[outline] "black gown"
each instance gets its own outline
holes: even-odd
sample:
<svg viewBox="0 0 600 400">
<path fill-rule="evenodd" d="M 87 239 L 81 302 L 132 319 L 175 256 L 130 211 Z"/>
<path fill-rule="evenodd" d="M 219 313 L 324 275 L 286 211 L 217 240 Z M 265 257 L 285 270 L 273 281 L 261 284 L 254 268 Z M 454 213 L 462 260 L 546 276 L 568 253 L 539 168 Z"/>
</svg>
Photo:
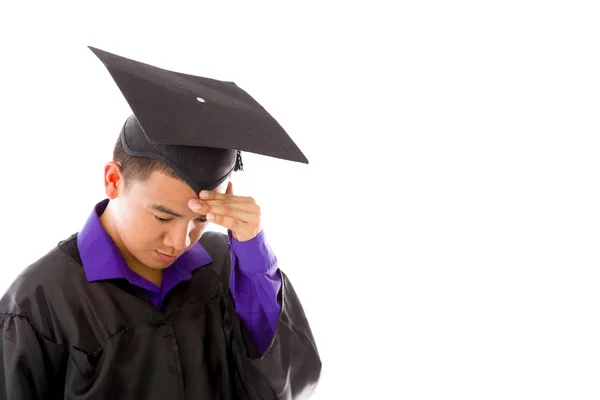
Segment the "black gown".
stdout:
<svg viewBox="0 0 600 400">
<path fill-rule="evenodd" d="M 228 288 L 230 264 L 227 236 L 221 233 L 205 232 L 200 241 L 213 258 L 212 263 L 195 271 L 190 281 L 182 283 L 168 294 L 160 310 L 156 309 L 142 291 L 124 280 L 116 280 L 88 283 L 78 252 L 75 234 L 25 270 L 14 282 L 0 301 L 1 340 L 0 347 L 0 398 L 13 400 L 28 399 L 173 399 L 292 399 L 308 397 L 316 386 L 321 372 L 321 363 L 312 333 L 300 302 L 286 275 L 281 270 L 282 288 L 279 294 L 282 310 L 273 341 L 264 355 L 260 358 L 238 317 Z"/>
</svg>

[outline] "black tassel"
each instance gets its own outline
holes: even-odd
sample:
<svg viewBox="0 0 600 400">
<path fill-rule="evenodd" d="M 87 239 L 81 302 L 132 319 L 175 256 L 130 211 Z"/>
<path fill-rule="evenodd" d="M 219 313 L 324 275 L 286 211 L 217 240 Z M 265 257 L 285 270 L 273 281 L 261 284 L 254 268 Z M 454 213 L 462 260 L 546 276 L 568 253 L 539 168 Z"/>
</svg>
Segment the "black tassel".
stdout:
<svg viewBox="0 0 600 400">
<path fill-rule="evenodd" d="M 243 164 L 242 160 L 241 151 L 237 150 L 237 155 L 236 162 L 234 167 L 234 171 L 239 171 L 239 170 L 243 171 Z"/>
</svg>

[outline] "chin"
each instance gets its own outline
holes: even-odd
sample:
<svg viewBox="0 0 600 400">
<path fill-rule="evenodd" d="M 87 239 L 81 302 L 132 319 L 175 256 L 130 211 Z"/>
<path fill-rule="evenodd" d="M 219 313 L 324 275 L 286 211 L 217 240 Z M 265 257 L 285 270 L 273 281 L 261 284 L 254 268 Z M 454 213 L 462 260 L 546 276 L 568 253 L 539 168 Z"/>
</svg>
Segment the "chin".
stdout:
<svg viewBox="0 0 600 400">
<path fill-rule="evenodd" d="M 170 263 L 165 262 L 158 257 L 155 252 L 149 254 L 147 253 L 142 256 L 136 257 L 139 263 L 148 268 L 156 270 L 161 270 L 166 268 L 173 264 L 172 262 Z"/>
<path fill-rule="evenodd" d="M 157 270 L 163 270 L 169 267 L 174 263 L 172 262 L 170 263 L 165 263 L 159 264 L 161 263 L 154 263 L 149 265 L 145 265 L 152 269 Z"/>
<path fill-rule="evenodd" d="M 170 265 L 155 265 L 149 266 L 147 267 L 154 271 L 163 271 L 169 268 L 173 264 L 168 264 Z"/>
</svg>

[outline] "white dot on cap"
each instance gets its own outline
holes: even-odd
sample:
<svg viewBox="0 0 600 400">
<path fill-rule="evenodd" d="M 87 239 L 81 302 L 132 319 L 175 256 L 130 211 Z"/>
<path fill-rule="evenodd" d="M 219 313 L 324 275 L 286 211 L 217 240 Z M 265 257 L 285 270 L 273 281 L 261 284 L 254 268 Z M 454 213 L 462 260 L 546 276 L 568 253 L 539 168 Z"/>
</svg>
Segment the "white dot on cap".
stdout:
<svg viewBox="0 0 600 400">
<path fill-rule="evenodd" d="M 197 97 L 197 100 L 202 103 L 205 103 L 205 100 L 203 98 L 199 97 Z"/>
</svg>

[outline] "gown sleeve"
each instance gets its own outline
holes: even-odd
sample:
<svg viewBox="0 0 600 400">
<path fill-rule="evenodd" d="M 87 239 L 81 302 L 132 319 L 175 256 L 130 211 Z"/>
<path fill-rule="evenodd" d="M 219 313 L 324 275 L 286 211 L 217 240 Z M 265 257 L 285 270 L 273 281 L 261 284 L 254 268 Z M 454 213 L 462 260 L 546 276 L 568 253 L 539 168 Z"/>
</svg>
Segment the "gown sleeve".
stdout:
<svg viewBox="0 0 600 400">
<path fill-rule="evenodd" d="M 63 369 L 61 365 L 64 354 L 64 348 L 39 335 L 24 317 L 13 314 L 0 314 L 0 399 L 21 400 L 55 398 L 52 396 L 63 388 L 59 383 L 64 383 L 64 378 L 57 379 Z"/>
<path fill-rule="evenodd" d="M 275 331 L 264 352 L 258 350 L 245 324 L 241 322 L 229 289 L 231 266 L 227 234 L 204 234 L 203 236 L 203 245 L 212 250 L 215 271 L 220 275 L 227 300 L 223 304 L 223 328 L 228 338 L 228 352 L 231 358 L 233 375 L 238 398 L 257 400 L 273 399 L 282 400 L 301 399 L 308 398 L 314 391 L 320 378 L 322 364 L 310 326 L 298 296 L 286 274 L 280 269 L 281 285 L 277 300 L 282 307 L 275 324 Z"/>
<path fill-rule="evenodd" d="M 320 377 L 322 364 L 310 326 L 299 299 L 291 283 L 285 274 L 280 270 L 282 281 L 281 296 L 282 308 L 273 340 L 263 356 L 251 360 L 254 365 L 267 380 L 277 399 L 294 399 L 307 398 L 314 392 Z"/>
</svg>

